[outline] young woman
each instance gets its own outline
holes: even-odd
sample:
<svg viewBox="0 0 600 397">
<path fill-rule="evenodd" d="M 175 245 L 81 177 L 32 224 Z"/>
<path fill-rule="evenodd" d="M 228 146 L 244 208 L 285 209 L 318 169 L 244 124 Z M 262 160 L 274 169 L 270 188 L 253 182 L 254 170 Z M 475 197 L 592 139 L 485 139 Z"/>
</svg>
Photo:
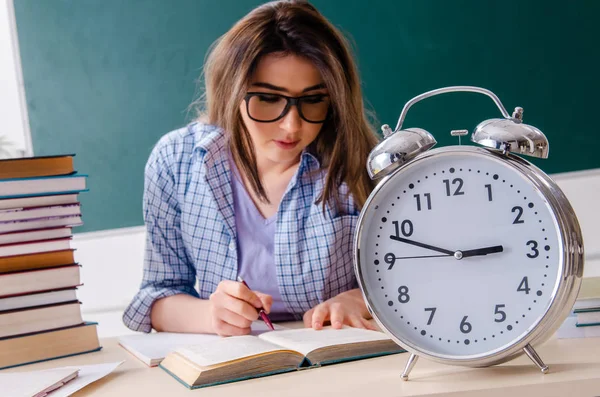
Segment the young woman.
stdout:
<svg viewBox="0 0 600 397">
<path fill-rule="evenodd" d="M 344 37 L 312 6 L 304 1 L 277 1 L 258 6 L 216 42 L 205 64 L 204 120 L 167 134 L 159 141 L 149 158 L 145 172 L 144 212 L 147 235 L 143 281 L 140 290 L 124 313 L 124 323 L 133 330 L 211 333 L 222 335 L 249 334 L 251 322 L 257 319 L 257 309 L 264 308 L 273 321 L 303 319 L 306 326 L 320 329 L 327 320 L 338 329 L 344 324 L 356 327 L 370 327 L 369 315 L 354 276 L 352 253 L 353 236 L 359 212 L 372 188 L 365 166 L 368 153 L 376 143 L 376 137 L 367 122 L 356 68 Z M 239 275 L 250 287 L 236 281 Z"/>
</svg>

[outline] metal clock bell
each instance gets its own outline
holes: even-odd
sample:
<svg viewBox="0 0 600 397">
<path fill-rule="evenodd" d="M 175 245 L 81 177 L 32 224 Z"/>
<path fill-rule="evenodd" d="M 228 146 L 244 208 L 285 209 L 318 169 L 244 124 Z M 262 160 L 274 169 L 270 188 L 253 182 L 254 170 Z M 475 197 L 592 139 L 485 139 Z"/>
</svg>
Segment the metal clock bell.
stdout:
<svg viewBox="0 0 600 397">
<path fill-rule="evenodd" d="M 549 146 L 545 135 L 538 129 L 523 123 L 523 109 L 517 107 L 511 116 L 494 93 L 479 87 L 457 86 L 434 90 L 415 97 L 405 105 L 394 132 L 386 125 L 382 127 L 385 138 L 370 154 L 366 168 L 372 179 L 381 179 L 365 204 L 359 217 L 354 240 L 354 269 L 367 306 L 380 327 L 411 354 L 401 377 L 406 380 L 419 355 L 446 364 L 482 367 L 501 363 L 526 353 L 545 374 L 549 370 L 533 348 L 553 334 L 571 310 L 579 291 L 584 263 L 583 239 L 577 218 L 567 198 L 553 180 L 541 170 L 519 156 L 547 157 Z M 470 139 L 481 146 L 453 146 L 431 149 L 437 142 L 431 134 L 420 128 L 401 129 L 409 107 L 426 98 L 449 92 L 473 92 L 488 95 L 496 104 L 504 117 L 481 122 L 474 130 Z M 467 131 L 453 131 L 453 135 L 463 135 Z"/>
</svg>

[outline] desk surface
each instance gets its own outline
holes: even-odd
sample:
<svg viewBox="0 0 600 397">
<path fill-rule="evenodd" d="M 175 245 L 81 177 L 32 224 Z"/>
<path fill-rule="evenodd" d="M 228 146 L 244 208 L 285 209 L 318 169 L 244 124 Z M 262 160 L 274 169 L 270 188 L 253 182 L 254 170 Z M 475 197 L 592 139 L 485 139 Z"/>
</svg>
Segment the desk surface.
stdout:
<svg viewBox="0 0 600 397">
<path fill-rule="evenodd" d="M 102 339 L 103 351 L 15 368 L 14 371 L 38 370 L 63 366 L 96 364 L 126 360 L 123 364 L 111 374 L 76 393 L 74 397 L 137 395 L 146 397 L 161 396 L 189 396 L 202 394 L 203 397 L 218 396 L 309 396 L 320 395 L 367 396 L 371 395 L 394 396 L 504 396 L 508 395 L 547 396 L 600 396 L 600 338 L 551 340 L 536 349 L 550 369 L 549 374 L 543 375 L 526 356 L 522 356 L 511 362 L 494 367 L 477 369 L 449 366 L 421 359 L 417 363 L 408 382 L 403 382 L 400 377 L 409 353 L 370 359 L 277 375 L 190 391 L 157 366 L 151 369 L 119 346 L 116 338 Z"/>
</svg>

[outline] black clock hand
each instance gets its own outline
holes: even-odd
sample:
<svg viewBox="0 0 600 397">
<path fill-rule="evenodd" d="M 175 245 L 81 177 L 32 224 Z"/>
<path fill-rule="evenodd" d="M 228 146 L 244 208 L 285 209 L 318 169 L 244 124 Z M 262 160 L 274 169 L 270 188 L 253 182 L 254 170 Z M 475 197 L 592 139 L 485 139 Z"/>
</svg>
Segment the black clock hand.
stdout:
<svg viewBox="0 0 600 397">
<path fill-rule="evenodd" d="M 397 257 L 393 257 L 396 259 L 413 259 L 428 258 L 445 257 L 449 257 L 453 255 L 445 254 L 441 254 L 439 255 L 434 255 L 416 256 Z"/>
<path fill-rule="evenodd" d="M 392 253 L 387 253 L 384 257 L 384 261 L 389 265 L 388 270 L 391 270 L 398 259 L 412 259 L 427 258 L 444 257 L 448 257 L 453 256 L 448 254 L 439 255 L 417 256 L 398 257 L 396 256 Z"/>
<path fill-rule="evenodd" d="M 448 250 L 430 245 L 410 240 L 394 235 L 390 235 L 390 239 L 402 242 L 420 247 L 439 252 L 449 255 L 454 255 L 455 251 Z"/>
<path fill-rule="evenodd" d="M 457 259 L 474 256 L 481 256 L 490 254 L 503 252 L 503 246 L 501 245 L 496 245 L 498 246 L 493 246 L 482 248 L 463 251 L 456 251 L 462 253 L 462 257 Z"/>
</svg>

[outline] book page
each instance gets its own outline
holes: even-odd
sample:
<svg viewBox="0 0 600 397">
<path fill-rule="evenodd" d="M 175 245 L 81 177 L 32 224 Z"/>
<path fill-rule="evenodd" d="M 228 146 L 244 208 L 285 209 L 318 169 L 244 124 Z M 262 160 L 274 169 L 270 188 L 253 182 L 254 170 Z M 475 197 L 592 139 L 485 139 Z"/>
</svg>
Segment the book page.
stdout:
<svg viewBox="0 0 600 397">
<path fill-rule="evenodd" d="M 166 357 L 167 354 L 179 348 L 191 345 L 199 345 L 211 342 L 222 338 L 214 334 L 195 334 L 160 332 L 153 332 L 155 333 L 126 335 L 119 338 L 119 344 L 143 362 L 150 366 L 155 366 Z M 264 322 L 260 321 L 254 321 L 251 327 L 251 335 L 259 335 L 270 330 Z M 288 328 L 275 324 L 275 330 Z"/>
<path fill-rule="evenodd" d="M 340 329 L 333 329 L 330 326 L 318 331 L 311 328 L 295 329 L 271 332 L 260 335 L 259 338 L 289 349 L 297 351 L 306 356 L 313 351 L 325 347 L 352 343 L 389 340 L 390 338 L 382 332 L 348 327 Z"/>
<path fill-rule="evenodd" d="M 263 340 L 258 337 L 250 335 L 242 336 L 219 338 L 208 343 L 184 347 L 174 350 L 200 367 L 207 367 L 236 360 L 243 358 L 280 350 L 286 350 L 286 349 Z"/>
</svg>

